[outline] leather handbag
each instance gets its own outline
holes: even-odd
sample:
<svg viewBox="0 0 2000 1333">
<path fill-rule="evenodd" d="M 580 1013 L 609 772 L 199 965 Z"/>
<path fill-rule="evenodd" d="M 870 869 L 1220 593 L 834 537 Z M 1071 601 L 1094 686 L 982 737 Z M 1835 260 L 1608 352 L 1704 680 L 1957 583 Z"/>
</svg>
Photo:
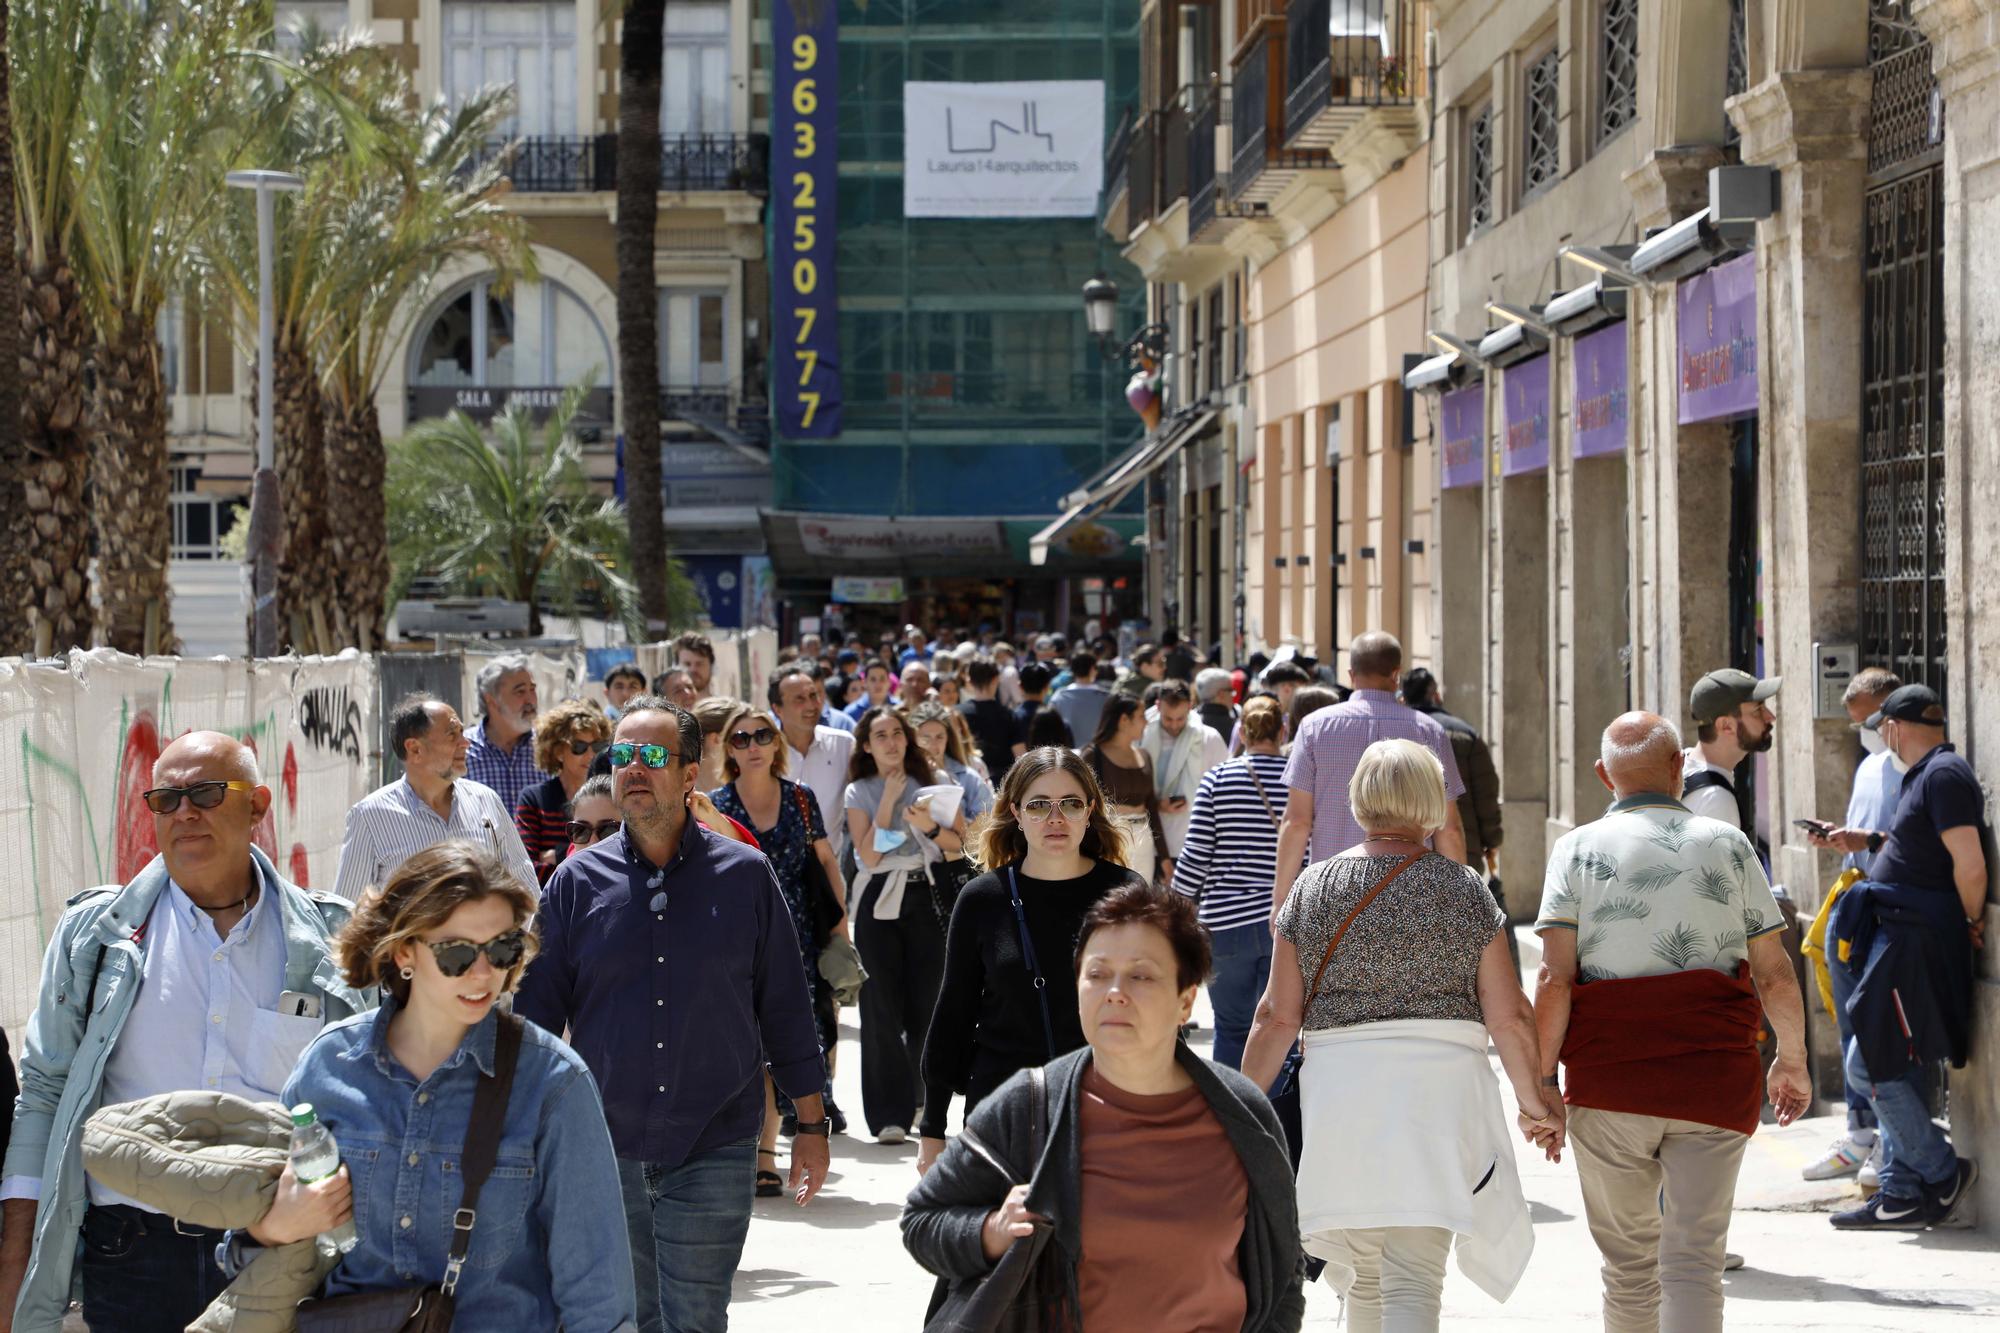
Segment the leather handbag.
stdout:
<svg viewBox="0 0 2000 1333">
<path fill-rule="evenodd" d="M 823 949 L 846 914 L 846 908 L 834 892 L 830 881 L 817 855 L 808 844 L 803 875 L 803 886 L 810 914 L 815 944 Z M 802 784 L 790 784 L 803 827 L 809 832 L 813 825 L 810 798 Z"/>
<path fill-rule="evenodd" d="M 523 1036 L 521 1021 L 508 1011 L 498 1011 L 494 1074 L 481 1078 L 475 1092 L 461 1165 L 464 1181 L 460 1205 L 453 1219 L 453 1234 L 442 1281 L 428 1286 L 354 1293 L 302 1302 L 297 1309 L 296 1326 L 300 1333 L 451 1333 L 457 1289 L 476 1219 L 478 1195 L 497 1158 L 498 1145 Z"/>
<path fill-rule="evenodd" d="M 1015 1239 L 988 1273 L 947 1285 L 942 1279 L 923 1333 L 991 1333 L 1004 1328 L 1023 1326 L 1019 1320 L 1009 1320 L 1024 1297 L 1032 1298 L 1036 1267 L 1054 1232 L 1048 1221 L 1034 1222 L 1032 1235 Z M 1028 1069 L 1032 1092 L 1033 1158 L 1039 1163 L 1047 1141 L 1048 1123 L 1046 1075 L 1042 1066 Z M 969 1132 L 961 1130 L 959 1141 L 986 1161 L 1006 1181 L 1009 1191 L 1023 1183 L 1001 1157 Z M 1039 1326 L 1031 1320 L 1026 1327 Z"/>
<path fill-rule="evenodd" d="M 971 858 L 961 857 L 954 859 L 941 859 L 928 864 L 926 870 L 933 906 L 942 929 L 948 933 L 949 924 L 959 893 L 980 872 Z"/>
</svg>

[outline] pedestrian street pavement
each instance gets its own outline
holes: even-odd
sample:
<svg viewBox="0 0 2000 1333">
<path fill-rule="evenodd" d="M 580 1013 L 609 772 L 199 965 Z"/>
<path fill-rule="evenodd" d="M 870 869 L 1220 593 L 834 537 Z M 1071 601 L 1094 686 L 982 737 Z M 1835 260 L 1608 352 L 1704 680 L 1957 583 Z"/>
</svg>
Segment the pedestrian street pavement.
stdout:
<svg viewBox="0 0 2000 1333">
<path fill-rule="evenodd" d="M 1919 1330 L 1929 1333 L 2000 1328 L 2000 1239 L 1969 1231 L 1853 1235 L 1832 1232 L 1825 1215 L 1859 1196 L 1851 1180 L 1808 1185 L 1798 1171 L 1838 1134 L 1845 1121 L 1831 1115 L 1758 1130 L 1746 1154 L 1729 1245 L 1746 1258 L 1746 1268 L 1726 1275 L 1726 1317 L 1730 1329 Z M 759 1200 L 730 1310 L 733 1333 L 839 1333 L 921 1329 L 932 1281 L 903 1250 L 897 1222 L 903 1197 L 914 1180 L 915 1144 L 886 1148 L 866 1139 L 861 1114 L 856 1011 L 845 1010 L 835 1095 L 850 1118 L 850 1134 L 833 1139 L 833 1173 L 827 1191 L 802 1211 L 788 1199 Z M 1587 1230 L 1573 1160 L 1552 1165 L 1517 1142 L 1518 1162 L 1535 1225 L 1536 1251 L 1520 1286 L 1506 1305 L 1494 1302 L 1451 1266 L 1444 1297 L 1443 1328 L 1583 1330 L 1599 1328 L 1599 1258 Z M 1308 1290 L 1308 1329 L 1338 1327 L 1341 1304 L 1332 1289 L 1318 1282 Z M 1195 1045 L 1205 1053 L 1212 1034 L 1203 996 Z M 1533 966 L 1531 936 L 1523 941 Z"/>
</svg>

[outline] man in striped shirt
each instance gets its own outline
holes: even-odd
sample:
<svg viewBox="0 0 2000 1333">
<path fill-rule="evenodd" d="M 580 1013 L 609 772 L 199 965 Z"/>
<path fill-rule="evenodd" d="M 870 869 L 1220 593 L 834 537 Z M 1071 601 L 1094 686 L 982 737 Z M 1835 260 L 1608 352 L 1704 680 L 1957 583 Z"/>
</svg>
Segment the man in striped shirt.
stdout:
<svg viewBox="0 0 2000 1333">
<path fill-rule="evenodd" d="M 1302 723 L 1294 741 L 1283 780 L 1288 788 L 1273 888 L 1275 904 L 1283 904 L 1303 856 L 1316 863 L 1358 844 L 1367 836 L 1350 811 L 1348 789 L 1353 772 L 1366 747 L 1379 740 L 1402 737 L 1426 746 L 1438 756 L 1445 775 L 1447 823 L 1433 838 L 1434 850 L 1457 861 L 1465 861 L 1465 839 L 1456 801 L 1465 791 L 1447 733 L 1437 722 L 1398 701 L 1395 692 L 1403 655 L 1399 640 L 1385 632 L 1373 631 L 1358 636 L 1349 648 L 1349 676 L 1354 693 L 1348 701 L 1315 712 Z"/>
<path fill-rule="evenodd" d="M 406 776 L 364 797 L 348 813 L 334 892 L 353 902 L 367 889 L 381 886 L 408 857 L 448 839 L 467 840 L 495 853 L 530 893 L 538 893 L 538 880 L 509 808 L 491 788 L 465 777 L 469 740 L 455 709 L 429 695 L 416 692 L 400 702 L 391 715 L 391 743 L 404 761 Z"/>
</svg>

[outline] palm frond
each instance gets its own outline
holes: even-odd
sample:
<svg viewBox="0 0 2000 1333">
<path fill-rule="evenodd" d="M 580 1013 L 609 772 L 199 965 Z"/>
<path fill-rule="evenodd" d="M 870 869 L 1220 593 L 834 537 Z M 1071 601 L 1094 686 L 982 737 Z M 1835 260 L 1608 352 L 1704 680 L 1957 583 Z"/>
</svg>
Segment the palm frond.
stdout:
<svg viewBox="0 0 2000 1333">
<path fill-rule="evenodd" d="M 1670 885 L 1686 873 L 1686 868 L 1663 864 L 1626 876 L 1621 882 L 1624 887 L 1643 893 L 1651 894 Z"/>
<path fill-rule="evenodd" d="M 1616 862 L 1601 853 L 1590 851 L 1578 852 L 1572 864 L 1574 869 L 1581 871 L 1599 881 L 1611 881 L 1618 877 L 1618 868 Z"/>
<path fill-rule="evenodd" d="M 1701 897 L 1721 905 L 1728 905 L 1735 897 L 1735 888 L 1730 879 L 1716 867 L 1705 867 L 1696 876 L 1692 885 L 1693 891 Z"/>
<path fill-rule="evenodd" d="M 1608 898 L 1591 910 L 1590 919 L 1597 924 L 1644 919 L 1650 915 L 1650 906 L 1642 899 L 1630 897 L 1620 898 Z"/>
<path fill-rule="evenodd" d="M 1655 934 L 1652 944 L 1653 954 L 1677 970 L 1688 970 L 1703 953 L 1704 937 L 1690 926 L 1684 923 L 1668 931 Z"/>
<path fill-rule="evenodd" d="M 1687 844 L 1691 835 L 1687 831 L 1688 820 L 1679 818 L 1668 818 L 1650 828 L 1646 835 L 1649 841 L 1671 853 L 1679 853 Z"/>
</svg>

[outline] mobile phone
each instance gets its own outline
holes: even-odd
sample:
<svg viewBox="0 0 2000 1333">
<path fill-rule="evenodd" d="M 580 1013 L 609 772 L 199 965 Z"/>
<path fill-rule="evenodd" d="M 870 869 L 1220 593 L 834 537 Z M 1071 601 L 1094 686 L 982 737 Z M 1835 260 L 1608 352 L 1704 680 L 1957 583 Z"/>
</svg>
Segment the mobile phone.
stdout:
<svg viewBox="0 0 2000 1333">
<path fill-rule="evenodd" d="M 322 1013 L 321 1002 L 318 996 L 305 992 L 286 990 L 281 995 L 277 1011 L 286 1016 L 310 1018 L 319 1018 Z"/>
<path fill-rule="evenodd" d="M 1805 818 L 1794 820 L 1796 826 L 1822 837 L 1828 837 L 1833 831 L 1835 826 L 1827 821 Z"/>
</svg>

